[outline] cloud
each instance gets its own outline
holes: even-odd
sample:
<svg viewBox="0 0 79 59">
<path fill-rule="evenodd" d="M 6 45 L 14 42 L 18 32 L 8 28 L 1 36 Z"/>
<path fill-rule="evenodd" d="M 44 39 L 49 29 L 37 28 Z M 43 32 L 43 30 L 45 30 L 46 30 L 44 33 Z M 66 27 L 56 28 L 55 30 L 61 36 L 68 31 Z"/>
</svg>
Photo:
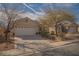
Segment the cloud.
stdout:
<svg viewBox="0 0 79 59">
<path fill-rule="evenodd" d="M 63 5 L 67 7 L 70 7 L 74 5 L 71 3 L 64 3 Z"/>
<path fill-rule="evenodd" d="M 44 12 L 42 8 L 37 8 L 40 10 L 38 11 L 31 7 L 32 5 L 33 4 L 28 4 L 30 5 L 23 3 L 24 6 L 28 8 L 36 14 L 38 15 L 42 15 Z"/>
<path fill-rule="evenodd" d="M 58 3 L 54 5 L 57 5 L 55 6 L 62 7 L 71 7 L 75 4 L 71 3 Z"/>
<path fill-rule="evenodd" d="M 39 16 L 35 14 L 30 12 L 28 12 L 20 14 L 21 18 L 28 17 L 32 19 L 32 20 L 36 20 L 38 17 Z"/>
<path fill-rule="evenodd" d="M 31 7 L 33 5 L 31 4 L 24 4 L 25 6 L 34 12 L 35 13 L 28 12 L 24 13 L 23 16 L 24 17 L 29 17 L 34 20 L 39 19 L 37 18 L 43 15 L 45 15 L 45 13 L 43 9 L 44 8 L 41 8 L 40 6 L 39 11 L 37 11 Z M 47 4 L 43 4 L 45 8 L 46 7 L 52 7 L 50 8 L 54 9 L 54 7 L 60 7 L 58 8 L 63 7 L 70 7 L 74 5 L 71 3 L 51 3 L 53 4 L 49 3 Z"/>
<path fill-rule="evenodd" d="M 35 13 L 37 13 L 37 11 L 36 10 L 32 8 L 28 5 L 24 3 L 23 4 L 23 5 L 31 10 Z"/>
<path fill-rule="evenodd" d="M 27 14 L 26 12 L 27 16 L 34 20 L 38 20 L 39 17 L 44 15 L 46 13 L 42 12 L 36 12 L 40 14 L 38 15 L 33 13 L 27 12 Z"/>
</svg>

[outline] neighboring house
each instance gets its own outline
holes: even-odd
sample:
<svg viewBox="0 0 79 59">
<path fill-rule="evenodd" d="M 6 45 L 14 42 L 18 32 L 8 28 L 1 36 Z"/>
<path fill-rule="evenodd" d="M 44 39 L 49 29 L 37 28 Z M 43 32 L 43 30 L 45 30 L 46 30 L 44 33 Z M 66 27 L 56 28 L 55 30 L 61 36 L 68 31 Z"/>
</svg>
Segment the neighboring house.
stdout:
<svg viewBox="0 0 79 59">
<path fill-rule="evenodd" d="M 73 23 L 71 24 L 64 24 L 64 26 L 66 30 L 66 32 L 73 33 L 77 33 L 78 32 L 78 28 L 79 26 L 77 24 Z"/>
<path fill-rule="evenodd" d="M 29 19 L 31 18 L 26 17 L 24 18 L 22 18 L 15 21 L 15 35 L 20 35 L 18 36 L 22 35 L 20 36 L 25 35 L 36 35 L 36 34 L 38 31 L 38 25 L 37 21 L 33 20 Z"/>
<path fill-rule="evenodd" d="M 63 21 L 62 20 L 61 25 L 57 24 L 62 28 L 60 28 L 62 32 L 71 33 L 77 33 L 78 31 L 78 29 L 79 25 L 73 22 L 67 21 Z M 59 29 L 58 28 L 58 30 L 59 30 Z"/>
<path fill-rule="evenodd" d="M 77 33 L 79 28 L 79 25 L 75 23 L 68 21 L 64 21 L 60 22 L 57 26 L 57 32 L 60 33 L 64 32 L 69 33 Z M 49 29 L 49 33 L 51 33 L 53 31 L 55 34 L 55 26 L 50 26 Z"/>
</svg>

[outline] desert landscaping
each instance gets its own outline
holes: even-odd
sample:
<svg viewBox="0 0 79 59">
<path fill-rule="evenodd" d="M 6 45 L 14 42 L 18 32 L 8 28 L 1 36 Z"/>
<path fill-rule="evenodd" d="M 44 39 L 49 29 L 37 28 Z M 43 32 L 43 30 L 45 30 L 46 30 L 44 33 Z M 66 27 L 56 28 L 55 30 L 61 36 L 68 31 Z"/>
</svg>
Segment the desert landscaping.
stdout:
<svg viewBox="0 0 79 59">
<path fill-rule="evenodd" d="M 60 7 L 57 7 L 57 4 L 53 5 L 55 4 L 26 4 L 27 3 L 20 4 L 14 3 L 16 4 L 10 3 L 12 4 L 6 3 L 2 3 L 4 4 L 0 4 L 1 5 L 0 8 L 0 56 L 79 56 L 79 27 L 78 18 L 76 13 L 75 15 L 75 11 L 73 12 L 72 13 L 73 8 L 71 9 L 64 9 L 65 6 L 64 6 L 61 8 L 60 9 L 61 5 L 60 3 Z M 38 8 L 38 5 L 40 5 L 39 7 L 43 9 L 42 10 L 43 11 L 38 12 L 36 11 Z M 36 8 L 35 6 L 33 10 L 29 5 L 33 5 L 36 6 Z M 76 6 L 73 4 L 72 4 L 72 5 Z M 25 9 L 22 8 L 24 7 Z M 42 5 L 42 7 L 40 6 Z M 79 6 L 78 4 L 77 6 Z M 38 9 L 40 10 L 42 9 Z M 53 7 L 50 7 L 51 6 Z M 31 8 L 28 8 L 29 7 Z"/>
</svg>

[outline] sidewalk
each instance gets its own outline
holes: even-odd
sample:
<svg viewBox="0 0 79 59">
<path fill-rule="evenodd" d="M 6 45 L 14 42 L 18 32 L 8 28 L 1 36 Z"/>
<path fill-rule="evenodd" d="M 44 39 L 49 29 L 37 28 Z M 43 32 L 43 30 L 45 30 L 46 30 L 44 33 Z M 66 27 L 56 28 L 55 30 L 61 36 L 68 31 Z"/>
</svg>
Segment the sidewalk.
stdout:
<svg viewBox="0 0 79 59">
<path fill-rule="evenodd" d="M 55 42 L 51 43 L 51 45 L 53 48 L 54 49 L 66 46 L 70 46 L 68 45 L 74 43 L 79 42 L 79 39 L 74 39 L 76 40 L 71 40 L 63 41 Z"/>
</svg>

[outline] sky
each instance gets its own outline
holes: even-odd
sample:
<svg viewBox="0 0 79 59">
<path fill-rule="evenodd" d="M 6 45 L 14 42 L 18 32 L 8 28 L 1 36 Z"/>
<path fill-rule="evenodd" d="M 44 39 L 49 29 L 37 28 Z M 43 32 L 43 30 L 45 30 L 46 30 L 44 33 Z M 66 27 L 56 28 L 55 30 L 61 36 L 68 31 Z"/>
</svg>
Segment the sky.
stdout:
<svg viewBox="0 0 79 59">
<path fill-rule="evenodd" d="M 74 13 L 72 14 L 74 14 L 76 18 L 76 22 L 79 23 L 79 4 L 77 3 L 15 3 L 17 4 L 9 3 L 11 4 L 6 3 L 5 5 L 9 5 L 7 6 L 11 8 L 12 5 L 17 6 L 17 10 L 22 11 L 20 12 L 24 12 L 22 16 L 25 17 L 27 16 L 33 19 L 34 20 L 38 19 L 38 17 L 44 15 L 44 13 L 43 9 L 47 7 L 49 7 L 53 9 L 63 9 L 68 10 L 72 12 Z"/>
</svg>

